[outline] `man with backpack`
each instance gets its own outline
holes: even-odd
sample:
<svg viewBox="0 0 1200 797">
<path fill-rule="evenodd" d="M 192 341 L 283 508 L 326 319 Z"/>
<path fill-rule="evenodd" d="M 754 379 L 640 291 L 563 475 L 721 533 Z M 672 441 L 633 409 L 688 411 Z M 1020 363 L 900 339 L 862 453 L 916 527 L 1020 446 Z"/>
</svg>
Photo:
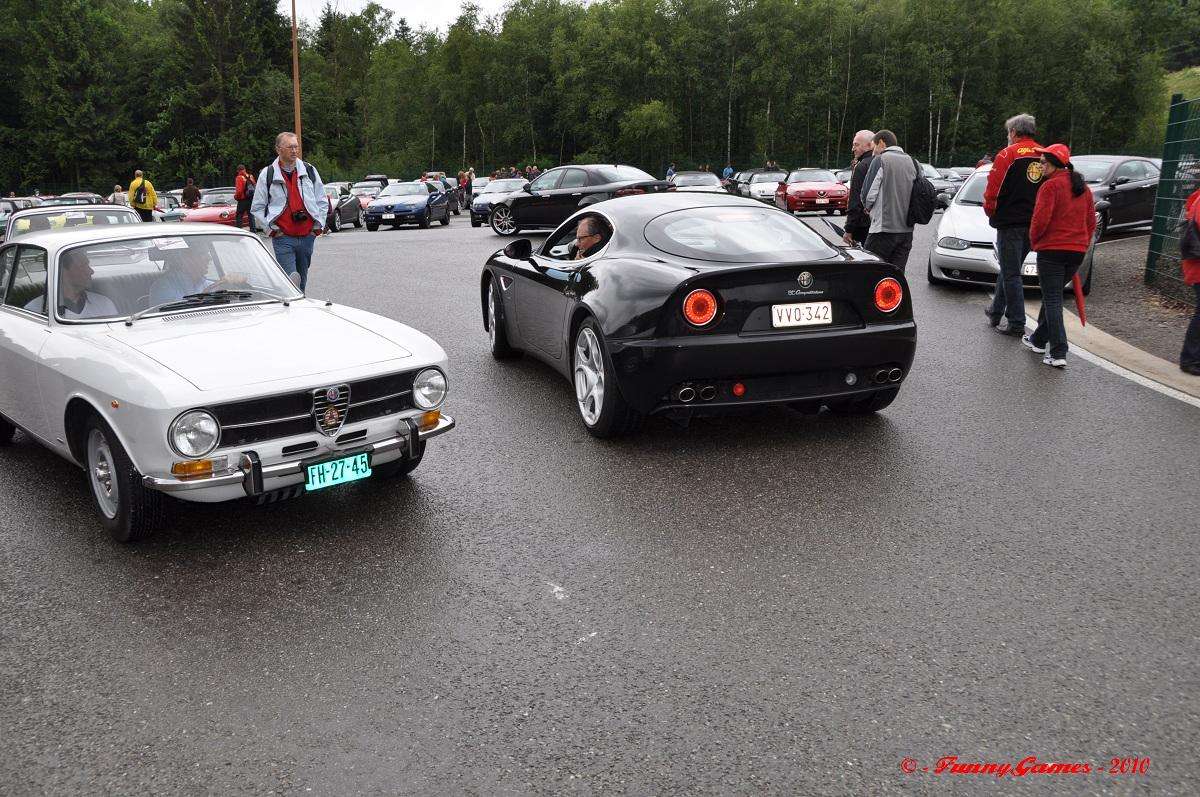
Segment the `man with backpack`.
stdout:
<svg viewBox="0 0 1200 797">
<path fill-rule="evenodd" d="M 235 198 L 236 202 L 235 227 L 241 229 L 244 217 L 251 232 L 257 232 L 257 228 L 251 211 L 251 207 L 256 183 L 254 178 L 248 171 L 244 164 L 238 164 L 235 180 Z"/>
<path fill-rule="evenodd" d="M 862 207 L 870 215 L 870 224 L 863 248 L 904 271 L 912 248 L 914 223 L 927 223 L 929 217 L 913 219 L 910 211 L 919 178 L 924 180 L 913 158 L 900 147 L 894 132 L 885 129 L 876 133 L 872 139 L 874 154 L 861 190 Z M 924 206 L 925 195 L 922 191 L 921 199 Z"/>
<path fill-rule="evenodd" d="M 157 203 L 157 195 L 151 182 L 144 177 L 141 169 L 135 171 L 134 179 L 131 183 L 127 194 L 128 204 L 137 211 L 143 222 L 153 222 L 153 212 Z"/>
<path fill-rule="evenodd" d="M 277 262 L 289 273 L 299 275 L 299 288 L 305 289 L 316 236 L 321 235 L 329 209 L 329 201 L 322 181 L 314 166 L 299 159 L 300 146 L 296 134 L 284 131 L 276 137 L 275 146 L 278 158 L 262 170 L 256 182 L 251 209 L 252 215 L 262 228 L 268 230 Z"/>
<path fill-rule="evenodd" d="M 1020 339 L 1024 335 L 1026 323 L 1022 266 L 1031 249 L 1029 230 L 1037 195 L 1043 176 L 1038 150 L 1040 146 L 1033 138 L 1036 131 L 1035 118 L 1027 113 L 1009 118 L 1005 125 L 1009 145 L 997 153 L 988 176 L 983 198 L 984 211 L 996 233 L 995 247 L 1000 271 L 996 281 L 993 301 L 985 310 L 989 323 L 997 332 Z M 1007 315 L 1007 323 L 1000 323 Z"/>
</svg>

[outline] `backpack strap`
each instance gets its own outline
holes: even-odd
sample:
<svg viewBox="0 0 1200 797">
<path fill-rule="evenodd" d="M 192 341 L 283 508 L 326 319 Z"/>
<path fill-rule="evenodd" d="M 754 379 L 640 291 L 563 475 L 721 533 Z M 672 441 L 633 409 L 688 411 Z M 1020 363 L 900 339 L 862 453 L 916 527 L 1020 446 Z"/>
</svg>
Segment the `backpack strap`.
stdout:
<svg viewBox="0 0 1200 797">
<path fill-rule="evenodd" d="M 273 186 L 273 162 L 266 167 L 264 174 L 264 178 L 267 188 L 266 205 L 269 210 L 271 195 L 271 190 Z"/>
</svg>

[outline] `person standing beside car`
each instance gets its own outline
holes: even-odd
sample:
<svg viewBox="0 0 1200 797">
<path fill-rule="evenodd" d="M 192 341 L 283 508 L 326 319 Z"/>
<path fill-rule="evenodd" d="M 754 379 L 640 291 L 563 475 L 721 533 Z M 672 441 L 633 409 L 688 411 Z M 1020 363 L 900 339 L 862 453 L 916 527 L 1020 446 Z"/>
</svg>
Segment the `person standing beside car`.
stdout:
<svg viewBox="0 0 1200 797">
<path fill-rule="evenodd" d="M 1063 288 L 1071 282 L 1091 244 L 1096 225 L 1096 216 L 1092 193 L 1087 187 L 1082 175 L 1074 171 L 1070 161 L 1070 149 L 1062 143 L 1038 149 L 1042 177 L 1031 219 L 1028 233 L 1031 247 L 1037 254 L 1038 276 L 1042 297 L 1037 329 L 1031 334 L 1022 337 L 1022 343 L 1035 352 L 1044 354 L 1043 363 L 1058 368 L 1065 368 L 1068 345 L 1063 318 Z"/>
<path fill-rule="evenodd" d="M 895 134 L 889 130 L 881 130 L 872 137 L 874 155 L 863 181 L 862 202 L 864 210 L 869 214 L 871 221 L 863 248 L 904 271 L 913 243 L 913 227 L 908 222 L 908 213 L 917 172 L 915 161 L 899 145 Z"/>
<path fill-rule="evenodd" d="M 852 139 L 852 153 L 856 160 L 851 177 L 844 240 L 849 245 L 865 243 L 872 220 L 864 208 L 861 195 L 862 186 L 874 155 L 872 141 L 875 133 L 868 130 L 859 130 Z"/>
<path fill-rule="evenodd" d="M 151 182 L 144 177 L 143 171 L 139 169 L 135 171 L 134 179 L 131 183 L 127 195 L 128 204 L 137 211 L 143 222 L 153 222 L 153 212 L 157 203 L 157 195 Z"/>
<path fill-rule="evenodd" d="M 1022 277 L 1022 265 L 1030 251 L 1029 226 L 1042 175 L 1037 143 L 1033 137 L 1036 132 L 1036 120 L 1031 114 L 1020 114 L 1009 119 L 1005 124 L 1009 145 L 997 153 L 988 176 L 983 198 L 985 214 L 989 217 L 989 225 L 996 229 L 996 250 L 1000 272 L 996 281 L 993 301 L 985 310 L 990 325 L 1001 334 L 1023 337 L 1025 329 L 1024 291 Z M 1007 324 L 1000 323 L 1006 316 Z"/>
<path fill-rule="evenodd" d="M 1180 369 L 1189 375 L 1200 376 L 1200 258 L 1189 258 L 1185 256 L 1181 261 L 1184 283 L 1191 286 L 1195 292 L 1196 302 L 1194 314 L 1186 331 L 1180 359 Z M 1185 224 L 1192 225 L 1189 232 L 1186 227 L 1181 239 L 1188 240 L 1189 236 L 1192 244 L 1200 244 L 1200 189 L 1190 195 L 1186 201 Z"/>
<path fill-rule="evenodd" d="M 181 193 L 181 204 L 186 208 L 195 209 L 200 207 L 201 191 L 196 185 L 195 187 L 193 178 L 190 177 L 186 179 L 186 183 Z"/>
<path fill-rule="evenodd" d="M 277 262 L 290 274 L 299 274 L 299 289 L 305 290 L 316 237 L 321 234 L 329 211 L 329 204 L 320 175 L 312 164 L 303 162 L 299 157 L 300 145 L 294 132 L 282 132 L 276 137 L 275 146 L 277 158 L 262 170 L 256 182 L 252 204 L 252 214 L 261 227 L 268 231 Z"/>
<path fill-rule="evenodd" d="M 235 180 L 235 199 L 236 203 L 235 226 L 240 229 L 242 225 L 242 220 L 244 217 L 251 232 L 258 232 L 251 211 L 255 185 L 254 177 L 250 174 L 244 164 L 238 164 Z"/>
</svg>

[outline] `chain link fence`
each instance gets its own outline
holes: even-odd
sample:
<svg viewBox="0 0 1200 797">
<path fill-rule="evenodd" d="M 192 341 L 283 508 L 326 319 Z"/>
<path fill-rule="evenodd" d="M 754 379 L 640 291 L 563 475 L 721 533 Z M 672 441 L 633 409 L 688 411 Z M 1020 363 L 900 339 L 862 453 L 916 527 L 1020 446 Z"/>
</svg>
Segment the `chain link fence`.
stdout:
<svg viewBox="0 0 1200 797">
<path fill-rule="evenodd" d="M 1188 196 L 1200 187 L 1200 98 L 1187 100 L 1180 93 L 1172 96 L 1162 156 L 1162 167 L 1146 264 L 1145 283 L 1162 294 L 1192 304 L 1195 300 L 1194 291 L 1183 283 L 1179 253 L 1180 231 L 1185 213 L 1185 203 Z"/>
</svg>

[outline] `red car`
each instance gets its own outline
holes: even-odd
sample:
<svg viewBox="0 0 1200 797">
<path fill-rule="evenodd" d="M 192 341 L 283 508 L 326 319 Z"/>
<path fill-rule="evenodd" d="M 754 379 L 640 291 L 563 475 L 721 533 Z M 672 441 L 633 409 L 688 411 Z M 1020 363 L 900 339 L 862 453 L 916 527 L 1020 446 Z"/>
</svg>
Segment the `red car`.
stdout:
<svg viewBox="0 0 1200 797">
<path fill-rule="evenodd" d="M 849 188 L 838 181 L 832 171 L 824 169 L 805 168 L 793 170 L 788 174 L 786 182 L 781 182 L 776 190 L 775 203 L 778 208 L 794 213 L 804 211 L 823 211 L 831 215 L 836 212 L 845 213 L 848 206 Z"/>
<path fill-rule="evenodd" d="M 219 188 L 203 189 L 201 193 L 200 206 L 194 209 L 183 208 L 184 215 L 181 221 L 206 223 L 214 223 L 234 226 L 236 218 L 235 187 L 223 187 Z"/>
</svg>

